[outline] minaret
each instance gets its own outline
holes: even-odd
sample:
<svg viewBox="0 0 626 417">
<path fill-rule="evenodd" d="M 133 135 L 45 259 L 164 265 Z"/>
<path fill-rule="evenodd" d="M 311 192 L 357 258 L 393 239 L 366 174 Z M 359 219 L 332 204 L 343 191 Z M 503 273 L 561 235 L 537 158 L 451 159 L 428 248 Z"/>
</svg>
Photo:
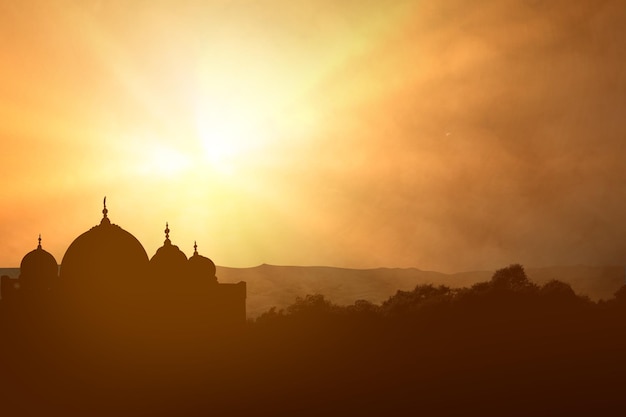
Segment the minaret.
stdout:
<svg viewBox="0 0 626 417">
<path fill-rule="evenodd" d="M 171 242 L 169 238 L 169 233 L 170 231 L 168 222 L 166 222 L 166 229 L 164 230 L 165 234 L 165 238 L 166 238 L 164 242 L 165 245 L 171 245 Z"/>
<path fill-rule="evenodd" d="M 103 209 L 102 211 L 103 215 L 103 219 L 102 219 L 100 224 L 102 225 L 106 224 L 109 225 L 111 224 L 109 219 L 107 215 L 108 214 L 108 210 L 106 206 L 106 197 L 105 195 L 103 202 Z"/>
</svg>

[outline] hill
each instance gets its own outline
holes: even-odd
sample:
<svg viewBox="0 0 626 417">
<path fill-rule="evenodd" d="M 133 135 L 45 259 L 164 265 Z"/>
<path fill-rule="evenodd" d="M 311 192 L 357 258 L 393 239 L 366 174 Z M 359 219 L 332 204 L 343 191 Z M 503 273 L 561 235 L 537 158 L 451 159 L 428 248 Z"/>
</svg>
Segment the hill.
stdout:
<svg viewBox="0 0 626 417">
<path fill-rule="evenodd" d="M 295 297 L 318 293 L 325 295 L 328 299 L 338 304 L 351 304 L 360 298 L 376 303 L 382 302 L 399 290 L 411 290 L 419 284 L 445 285 L 451 287 L 468 287 L 477 282 L 489 281 L 494 271 L 477 271 L 448 274 L 411 268 L 348 269 L 328 267 L 275 266 L 266 264 L 250 268 L 236 268 L 218 267 L 217 274 L 221 282 L 231 282 L 246 281 L 248 285 L 248 317 L 253 318 L 272 307 L 282 308 L 294 302 Z M 625 282 L 624 266 L 593 267 L 583 266 L 531 268 L 526 269 L 529 278 L 540 285 L 554 279 L 569 283 L 578 294 L 586 295 L 594 300 L 610 298 Z"/>
<path fill-rule="evenodd" d="M 477 271 L 448 274 L 409 268 L 350 269 L 331 267 L 276 266 L 264 264 L 259 266 L 248 268 L 217 267 L 217 275 L 220 282 L 233 282 L 246 281 L 248 293 L 247 304 L 248 317 L 253 318 L 273 307 L 282 308 L 293 303 L 296 297 L 317 293 L 325 295 L 328 299 L 338 304 L 351 304 L 357 300 L 362 299 L 377 303 L 384 301 L 398 290 L 412 290 L 416 285 L 423 284 L 445 285 L 451 287 L 468 287 L 477 282 L 486 281 L 491 278 L 493 271 Z M 541 268 L 526 268 L 527 275 L 533 282 L 540 284 L 556 279 L 567 283 L 579 294 L 586 295 L 595 300 L 611 298 L 616 290 L 625 284 L 625 271 L 623 266 L 604 266 L 600 267 L 580 266 L 557 266 Z M 19 274 L 19 268 L 0 268 L 0 275 L 6 275 L 16 278 Z"/>
</svg>

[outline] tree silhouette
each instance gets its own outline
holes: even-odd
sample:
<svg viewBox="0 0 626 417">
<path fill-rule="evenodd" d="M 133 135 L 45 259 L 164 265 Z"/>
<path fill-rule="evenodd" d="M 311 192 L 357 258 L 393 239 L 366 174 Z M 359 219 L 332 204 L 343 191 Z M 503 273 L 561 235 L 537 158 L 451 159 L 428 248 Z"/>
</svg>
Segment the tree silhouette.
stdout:
<svg viewBox="0 0 626 417">
<path fill-rule="evenodd" d="M 497 270 L 492 277 L 490 284 L 494 289 L 499 290 L 519 292 L 526 291 L 534 291 L 538 289 L 537 285 L 531 282 L 528 278 L 521 264 L 512 264 L 507 267 Z"/>
<path fill-rule="evenodd" d="M 392 316 L 399 316 L 417 312 L 428 307 L 433 307 L 450 301 L 454 295 L 456 293 L 448 287 L 441 285 L 436 287 L 430 284 L 416 286 L 414 290 L 410 291 L 397 291 L 395 295 L 391 297 L 381 305 L 381 310 L 384 314 Z"/>
<path fill-rule="evenodd" d="M 307 295 L 304 297 L 297 297 L 295 303 L 287 307 L 286 312 L 291 315 L 303 315 L 328 314 L 335 310 L 335 306 L 321 294 L 314 294 L 312 295 Z"/>
</svg>

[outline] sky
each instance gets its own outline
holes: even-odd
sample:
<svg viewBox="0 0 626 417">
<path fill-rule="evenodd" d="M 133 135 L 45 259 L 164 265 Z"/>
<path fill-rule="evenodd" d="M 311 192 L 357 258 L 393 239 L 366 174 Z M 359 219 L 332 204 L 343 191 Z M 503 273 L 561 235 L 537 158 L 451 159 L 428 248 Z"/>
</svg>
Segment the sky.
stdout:
<svg viewBox="0 0 626 417">
<path fill-rule="evenodd" d="M 246 267 L 262 264 L 339 266 L 352 268 L 409 267 L 446 272 L 499 268 L 515 262 L 531 267 L 554 265 L 622 265 L 626 263 L 626 11 L 621 1 L 445 0 L 437 1 L 305 0 L 211 1 L 25 1 L 0 1 L 0 129 L 2 176 L 0 191 L 0 266 L 19 266 L 22 256 L 36 247 L 38 234 L 59 263 L 73 239 L 100 222 L 103 196 L 107 196 L 108 218 L 140 239 L 150 257 L 163 242 L 165 222 L 169 222 L 171 240 L 190 256 L 196 239 L 199 252 L 221 266 Z"/>
</svg>

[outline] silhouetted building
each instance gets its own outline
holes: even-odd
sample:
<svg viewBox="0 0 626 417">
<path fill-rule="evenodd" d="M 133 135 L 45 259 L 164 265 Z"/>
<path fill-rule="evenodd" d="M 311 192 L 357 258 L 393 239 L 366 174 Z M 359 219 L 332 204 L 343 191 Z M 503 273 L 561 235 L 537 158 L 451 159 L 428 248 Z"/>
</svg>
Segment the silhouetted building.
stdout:
<svg viewBox="0 0 626 417">
<path fill-rule="evenodd" d="M 38 245 L 36 249 L 26 254 L 23 258 L 20 265 L 20 273 L 17 279 L 5 275 L 1 277 L 0 292 L 2 299 L 7 300 L 19 298 L 24 294 L 30 297 L 45 295 L 58 286 L 58 273 L 59 267 L 54 256 L 42 248 L 40 235 L 38 239 Z"/>
<path fill-rule="evenodd" d="M 2 304 L 16 308 L 23 302 L 31 306 L 34 299 L 44 297 L 46 306 L 64 311 L 66 315 L 89 326 L 120 327 L 120 321 L 131 327 L 133 333 L 144 328 L 172 334 L 210 331 L 215 329 L 228 330 L 246 324 L 246 283 L 226 284 L 218 283 L 215 264 L 209 258 L 199 255 L 194 241 L 194 253 L 189 259 L 169 238 L 169 226 L 166 222 L 164 243 L 150 260 L 141 243 L 132 234 L 109 221 L 105 198 L 102 220 L 99 224 L 77 237 L 68 248 L 59 267 L 54 257 L 41 247 L 41 235 L 37 248 L 26 255 L 21 263 L 19 280 L 2 277 Z"/>
<path fill-rule="evenodd" d="M 107 215 L 108 211 L 105 204 L 103 211 L 103 217 L 100 224 L 77 237 L 70 245 L 63 258 L 60 271 L 60 279 L 65 291 L 75 291 L 85 295 L 93 291 L 101 295 L 112 293 L 126 292 L 138 285 L 143 286 L 143 280 L 148 272 L 148 256 L 142 245 L 134 236 L 117 225 L 111 223 Z"/>
<path fill-rule="evenodd" d="M 45 292 L 50 290 L 57 284 L 58 276 L 58 265 L 56 260 L 52 254 L 42 249 L 41 242 L 41 234 L 38 239 L 38 245 L 36 249 L 26 254 L 22 260 L 20 267 L 20 274 L 19 278 L 20 284 L 20 288 L 25 291 L 34 291 Z"/>
<path fill-rule="evenodd" d="M 11 277 L 7 275 L 0 276 L 0 293 L 3 300 L 11 299 L 14 295 L 19 289 L 20 285 L 19 280 Z"/>
<path fill-rule="evenodd" d="M 158 248 L 156 252 L 150 260 L 149 265 L 150 271 L 150 275 L 158 279 L 167 280 L 177 276 L 187 269 L 187 264 L 188 260 L 186 255 L 180 250 L 178 246 L 172 244 L 169 238 L 169 226 L 166 222 L 165 237 L 166 237 L 162 247 Z"/>
</svg>

